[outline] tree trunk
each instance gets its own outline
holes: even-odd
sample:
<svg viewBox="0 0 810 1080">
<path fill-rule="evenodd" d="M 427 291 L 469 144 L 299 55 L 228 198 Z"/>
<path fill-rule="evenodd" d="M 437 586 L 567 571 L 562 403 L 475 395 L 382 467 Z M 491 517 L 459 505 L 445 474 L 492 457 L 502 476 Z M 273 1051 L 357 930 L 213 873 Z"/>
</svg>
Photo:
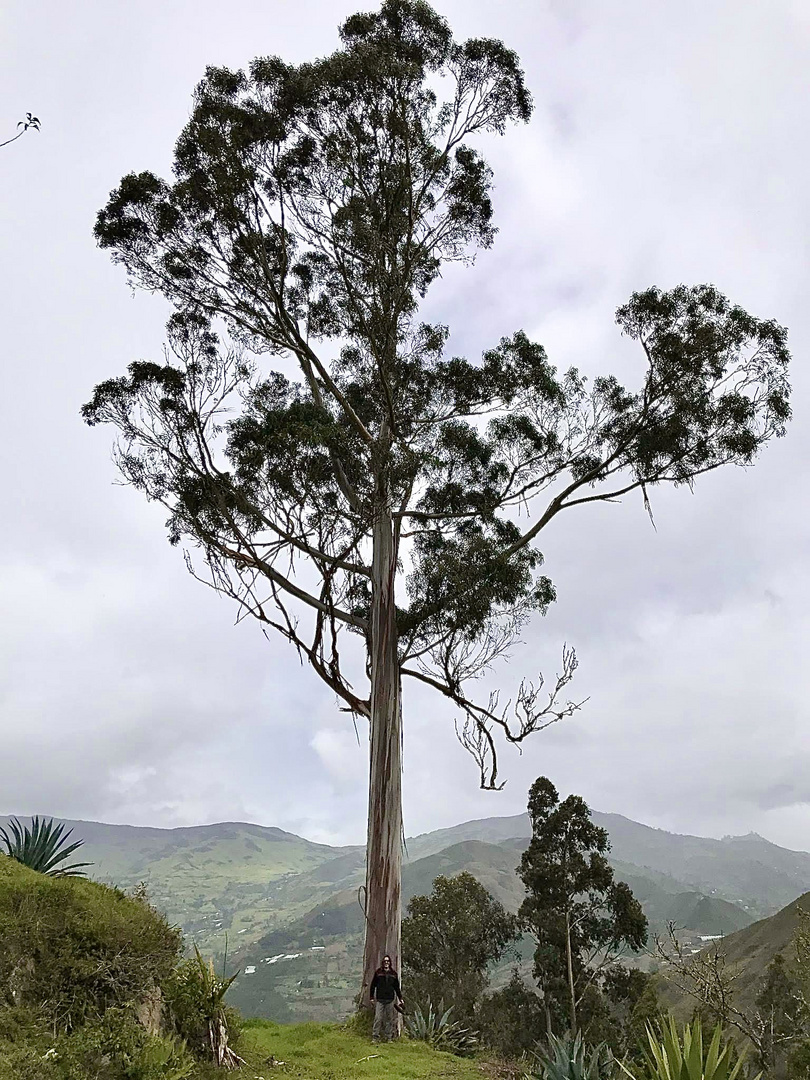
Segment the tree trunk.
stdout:
<svg viewBox="0 0 810 1080">
<path fill-rule="evenodd" d="M 573 968 L 571 938 L 570 911 L 566 911 L 566 950 L 568 981 L 570 1004 L 570 1012 L 571 1034 L 575 1036 L 577 1032 L 576 1001 Z"/>
<path fill-rule="evenodd" d="M 371 673 L 370 759 L 365 910 L 366 919 L 361 1004 L 368 1005 L 370 981 L 387 953 L 395 970 L 400 970 L 402 822 L 401 786 L 401 704 L 394 588 L 397 558 L 390 501 L 382 495 L 378 500 L 373 531 L 371 635 L 370 649 Z"/>
</svg>

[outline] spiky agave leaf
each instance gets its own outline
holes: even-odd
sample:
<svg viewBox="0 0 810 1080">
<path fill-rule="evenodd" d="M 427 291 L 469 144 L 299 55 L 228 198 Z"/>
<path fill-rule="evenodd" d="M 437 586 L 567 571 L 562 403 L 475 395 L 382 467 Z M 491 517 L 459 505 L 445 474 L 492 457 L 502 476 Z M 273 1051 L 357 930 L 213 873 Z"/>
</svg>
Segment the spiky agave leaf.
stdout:
<svg viewBox="0 0 810 1080">
<path fill-rule="evenodd" d="M 614 1058 L 607 1045 L 603 1042 L 593 1047 L 588 1047 L 579 1031 L 575 1036 L 558 1037 L 549 1031 L 547 1048 L 539 1051 L 535 1054 L 537 1064 L 532 1072 L 525 1074 L 524 1080 L 606 1080 L 614 1074 Z"/>
<path fill-rule="evenodd" d="M 645 1049 L 644 1080 L 736 1080 L 744 1065 L 745 1053 L 737 1054 L 732 1042 L 722 1043 L 722 1027 L 718 1024 L 715 1028 L 708 1046 L 705 1051 L 702 1025 L 699 1019 L 685 1026 L 681 1035 L 672 1016 L 655 1028 L 647 1024 L 647 1038 L 650 1049 Z M 622 1069 L 633 1080 L 637 1080 L 624 1065 L 620 1063 Z M 761 1072 L 754 1080 L 761 1077 Z"/>
<path fill-rule="evenodd" d="M 7 829 L 0 827 L 0 838 L 5 846 L 7 855 L 33 870 L 52 876 L 84 876 L 83 868 L 92 865 L 88 862 L 60 865 L 85 842 L 81 839 L 64 847 L 73 830 L 65 831 L 65 824 L 54 825 L 53 819 L 44 819 L 34 816 L 30 828 L 21 824 L 17 818 L 11 818 Z"/>
<path fill-rule="evenodd" d="M 439 1003 L 438 1010 L 434 1009 L 432 1002 L 427 1001 L 427 1012 L 417 1005 L 412 1015 L 405 1017 L 404 1022 L 407 1033 L 413 1039 L 425 1042 L 438 1049 L 443 1049 L 456 1054 L 465 1055 L 473 1052 L 478 1042 L 477 1034 L 464 1026 L 458 1021 L 451 1021 L 450 1016 L 453 1010 L 452 1006 L 445 1010 L 443 1001 Z"/>
<path fill-rule="evenodd" d="M 194 947 L 200 976 L 200 985 L 206 1001 L 210 1003 L 212 1009 L 220 1008 L 227 991 L 238 976 L 238 971 L 228 978 L 217 976 L 214 967 L 213 959 L 206 962 L 195 943 Z"/>
</svg>

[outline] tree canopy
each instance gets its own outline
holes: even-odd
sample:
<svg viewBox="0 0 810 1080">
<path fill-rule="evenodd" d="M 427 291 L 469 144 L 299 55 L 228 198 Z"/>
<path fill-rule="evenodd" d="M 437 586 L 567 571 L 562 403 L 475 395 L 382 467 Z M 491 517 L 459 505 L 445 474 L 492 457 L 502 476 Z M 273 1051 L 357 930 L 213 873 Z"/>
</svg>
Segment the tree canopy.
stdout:
<svg viewBox="0 0 810 1080">
<path fill-rule="evenodd" d="M 333 643 L 340 628 L 368 634 L 371 600 L 368 550 L 379 483 L 384 482 L 398 541 L 408 538 L 408 577 L 397 615 L 400 669 L 442 691 L 464 711 L 486 783 L 497 778 L 489 732 L 495 724 L 516 741 L 533 730 L 537 699 L 523 693 L 524 712 L 511 727 L 501 713 L 469 699 L 464 683 L 505 649 L 530 611 L 544 611 L 555 595 L 533 541 L 560 510 L 665 482 L 684 483 L 724 463 L 748 464 L 788 418 L 785 331 L 734 306 L 711 286 L 642 291 L 616 312 L 619 328 L 640 345 L 648 368 L 640 390 L 630 392 L 609 375 L 589 384 L 575 369 L 559 375 L 541 347 L 519 331 L 485 352 L 480 362 L 445 356 L 449 328 L 418 322 L 418 304 L 447 259 L 462 259 L 493 241 L 490 168 L 464 140 L 530 117 L 531 103 L 515 54 L 494 40 L 454 43 L 448 25 L 424 3 L 388 0 L 376 14 L 353 16 L 340 30 L 344 47 L 328 59 L 295 67 L 274 58 L 258 58 L 247 73 L 211 67 L 196 91 L 192 117 L 177 143 L 174 184 L 146 172 L 126 176 L 97 218 L 96 237 L 138 286 L 164 293 L 178 309 L 170 324 L 168 363 L 133 363 L 129 375 L 100 385 L 84 413 L 89 422 L 112 421 L 125 436 L 120 465 L 128 478 L 170 507 L 170 538 L 201 543 L 218 585 L 231 589 L 257 616 L 300 600 L 316 613 L 315 635 L 306 642 L 282 612 L 280 628 L 302 648 L 321 675 L 354 711 L 367 715 L 371 702 L 348 684 Z M 559 487 L 528 529 L 519 528 L 513 511 L 557 483 Z M 305 560 L 315 583 L 304 590 L 278 569 Z M 262 354 L 296 360 L 298 377 L 255 364 Z M 440 102 L 433 88 L 437 73 L 450 77 L 451 93 Z M 223 319 L 230 341 L 224 346 L 208 325 L 214 316 Z M 222 432 L 224 409 L 239 410 Z"/>
<path fill-rule="evenodd" d="M 520 935 L 518 920 L 490 895 L 483 885 L 466 871 L 451 878 L 439 876 L 434 880 L 431 895 L 413 897 L 408 906 L 408 913 L 402 924 L 403 973 L 411 987 L 409 991 L 423 1007 L 428 1004 L 452 1006 L 457 1016 L 468 1019 L 472 1016 L 474 1006 L 488 983 L 487 970 L 489 965 L 500 959 Z"/>
</svg>

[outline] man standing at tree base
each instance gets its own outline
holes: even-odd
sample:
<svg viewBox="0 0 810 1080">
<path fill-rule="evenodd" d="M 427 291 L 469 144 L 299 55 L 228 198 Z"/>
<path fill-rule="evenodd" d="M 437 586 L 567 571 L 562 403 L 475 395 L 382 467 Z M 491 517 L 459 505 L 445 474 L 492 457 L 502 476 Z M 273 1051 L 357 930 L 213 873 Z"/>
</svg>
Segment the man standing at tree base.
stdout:
<svg viewBox="0 0 810 1080">
<path fill-rule="evenodd" d="M 382 965 L 375 973 L 370 988 L 370 998 L 375 1007 L 375 1011 L 372 1035 L 373 1041 L 389 1041 L 397 1037 L 399 1032 L 399 1025 L 397 1003 L 403 1003 L 398 975 L 392 966 L 390 956 L 386 955 L 383 959 Z"/>
</svg>

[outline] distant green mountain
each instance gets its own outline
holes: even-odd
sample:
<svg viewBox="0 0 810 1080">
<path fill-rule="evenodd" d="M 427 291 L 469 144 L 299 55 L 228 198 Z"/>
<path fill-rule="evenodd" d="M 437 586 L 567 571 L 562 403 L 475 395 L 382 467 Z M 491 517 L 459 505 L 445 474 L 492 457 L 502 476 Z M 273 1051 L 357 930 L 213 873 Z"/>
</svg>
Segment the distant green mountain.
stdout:
<svg viewBox="0 0 810 1080">
<path fill-rule="evenodd" d="M 206 951 L 222 951 L 226 932 L 233 941 L 243 934 L 254 941 L 271 926 L 283 923 L 308 910 L 319 896 L 333 894 L 339 867 L 363 868 L 363 848 L 338 848 L 317 844 L 280 829 L 244 823 L 226 823 L 171 829 L 163 829 L 67 820 L 66 825 L 74 830 L 71 839 L 85 839 L 80 855 L 92 864 L 87 873 L 97 880 L 129 890 L 145 881 L 151 901 Z M 329 863 L 335 868 L 322 879 L 315 871 Z"/>
<path fill-rule="evenodd" d="M 810 887 L 810 853 L 784 849 L 753 833 L 738 837 L 726 837 L 721 840 L 670 833 L 644 825 L 617 814 L 607 814 L 594 811 L 591 816 L 594 822 L 608 831 L 611 843 L 611 862 L 634 865 L 646 874 L 663 875 L 678 882 L 682 888 L 716 896 L 741 906 L 754 917 L 773 913 Z M 421 858 L 463 840 L 480 840 L 493 843 L 526 839 L 532 835 L 528 815 L 523 814 L 510 817 L 483 819 L 411 838 L 407 843 L 410 857 Z"/>
<path fill-rule="evenodd" d="M 71 821 L 74 837 L 86 840 L 81 854 L 93 863 L 90 876 L 129 889 L 145 881 L 151 898 L 207 954 L 222 957 L 227 936 L 230 961 L 242 970 L 231 995 L 246 1011 L 283 1019 L 329 1019 L 350 1007 L 357 984 L 363 925 L 358 890 L 364 879 L 364 848 L 320 845 L 278 829 L 242 823 L 225 823 L 167 830 Z M 702 935 L 732 934 L 810 889 L 810 854 L 785 850 L 754 835 L 718 840 L 672 834 L 636 823 L 619 815 L 594 813 L 596 822 L 609 830 L 612 845 L 611 860 L 618 878 L 627 881 L 640 900 L 655 933 L 673 922 L 699 943 Z M 518 908 L 524 892 L 515 870 L 530 834 L 527 815 L 469 822 L 407 839 L 403 878 L 403 900 L 429 892 L 436 876 L 469 871 L 511 911 Z M 524 962 L 532 950 L 522 949 Z"/>
<path fill-rule="evenodd" d="M 241 973 L 230 994 L 235 1004 L 248 1015 L 263 1015 L 283 1001 L 285 1013 L 297 1021 L 330 1019 L 349 1008 L 360 978 L 364 916 L 356 895 L 360 877 L 288 924 L 239 949 L 233 960 L 239 963 Z M 471 872 L 508 910 L 517 911 L 525 892 L 515 870 L 526 841 L 513 839 L 499 844 L 467 839 L 403 866 L 403 904 L 414 896 L 429 893 L 437 875 L 453 876 L 463 871 Z M 687 889 L 683 883 L 660 873 L 647 878 L 641 868 L 619 863 L 616 868 L 620 878 L 629 882 L 648 916 L 652 932 L 664 932 L 670 922 L 687 931 L 690 937 L 727 933 L 751 922 L 751 916 L 737 905 Z M 527 942 L 519 948 L 523 969 L 529 974 L 533 947 Z M 492 974 L 495 985 L 505 981 L 513 962 L 509 960 Z"/>
</svg>

